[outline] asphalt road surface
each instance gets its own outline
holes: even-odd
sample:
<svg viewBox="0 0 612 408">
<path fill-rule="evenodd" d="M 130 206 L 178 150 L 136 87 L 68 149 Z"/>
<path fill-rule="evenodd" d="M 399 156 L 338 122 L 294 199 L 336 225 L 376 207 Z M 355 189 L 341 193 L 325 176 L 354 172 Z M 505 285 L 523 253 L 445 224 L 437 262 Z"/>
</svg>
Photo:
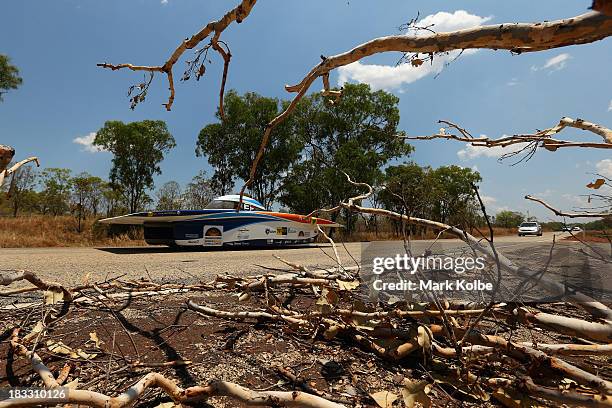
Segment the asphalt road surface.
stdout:
<svg viewBox="0 0 612 408">
<path fill-rule="evenodd" d="M 87 278 L 91 281 L 98 281 L 124 274 L 126 278 L 136 279 L 142 277 L 147 277 L 172 281 L 210 281 L 218 274 L 247 275 L 261 273 L 267 268 L 285 268 L 284 264 L 273 257 L 277 255 L 289 261 L 313 267 L 322 267 L 336 265 L 331 245 L 321 244 L 308 247 L 263 249 L 215 250 L 199 250 L 177 251 L 164 247 L 157 246 L 122 248 L 42 248 L 0 249 L 0 270 L 30 270 L 42 277 L 69 286 L 80 284 Z M 546 233 L 541 237 L 522 237 L 512 236 L 500 237 L 496 239 L 498 249 L 503 252 L 530 252 L 536 249 L 544 253 L 552 241 L 554 233 Z M 368 243 L 347 243 L 345 246 L 338 244 L 341 260 L 345 266 L 354 265 L 353 258 L 359 262 L 362 248 Z M 412 246 L 414 253 L 420 253 L 431 245 L 433 241 L 413 241 Z M 462 247 L 463 243 L 458 240 L 442 240 L 445 248 Z M 572 246 L 577 244 L 562 240 L 562 245 Z"/>
</svg>

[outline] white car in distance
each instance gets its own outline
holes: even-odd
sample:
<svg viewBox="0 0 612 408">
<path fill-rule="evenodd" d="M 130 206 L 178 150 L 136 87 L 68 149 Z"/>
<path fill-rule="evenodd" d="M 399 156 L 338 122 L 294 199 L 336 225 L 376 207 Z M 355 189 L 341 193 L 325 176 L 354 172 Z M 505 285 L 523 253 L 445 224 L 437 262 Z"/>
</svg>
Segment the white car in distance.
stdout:
<svg viewBox="0 0 612 408">
<path fill-rule="evenodd" d="M 521 223 L 518 229 L 518 235 L 519 237 L 529 235 L 533 235 L 542 236 L 542 228 L 540 224 L 536 222 L 524 222 L 522 223 Z"/>
</svg>

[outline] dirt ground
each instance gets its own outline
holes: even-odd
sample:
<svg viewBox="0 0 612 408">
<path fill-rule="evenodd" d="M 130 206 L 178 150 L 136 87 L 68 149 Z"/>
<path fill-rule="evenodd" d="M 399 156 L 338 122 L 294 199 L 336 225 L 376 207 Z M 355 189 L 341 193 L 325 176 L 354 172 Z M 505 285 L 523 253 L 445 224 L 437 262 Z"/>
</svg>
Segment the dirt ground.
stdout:
<svg viewBox="0 0 612 408">
<path fill-rule="evenodd" d="M 82 350 L 87 358 L 68 356 L 62 352 L 40 351 L 41 357 L 56 376 L 67 363 L 72 367 L 66 382 L 77 380 L 80 388 L 116 395 L 122 392 L 148 372 L 156 371 L 176 380 L 183 387 L 206 383 L 212 379 L 231 381 L 256 390 L 290 390 L 303 388 L 303 383 L 321 392 L 328 393 L 349 406 L 377 406 L 369 395 L 381 391 L 388 391 L 401 398 L 401 383 L 404 378 L 429 380 L 433 383 L 433 374 L 438 381 L 429 395 L 434 406 L 494 406 L 500 404 L 493 399 L 485 401 L 475 398 L 479 393 L 454 386 L 451 378 L 452 364 L 430 361 L 425 365 L 423 353 L 415 353 L 399 362 L 382 359 L 346 338 L 338 338 L 328 341 L 285 325 L 252 321 L 247 323 L 203 316 L 187 308 L 185 303 L 188 297 L 200 304 L 223 310 L 261 309 L 263 305 L 256 299 L 238 303 L 235 294 L 216 291 L 210 293 L 176 294 L 150 299 L 140 299 L 113 305 L 107 309 L 96 307 L 79 307 L 62 316 L 44 338 L 47 347 L 54 342 L 75 350 Z M 14 320 L 1 319 L 0 328 L 0 356 L 9 356 L 0 366 L 0 386 L 23 386 L 39 383 L 26 359 L 11 356 L 8 342 L 12 327 L 18 324 L 27 332 L 33 329 L 41 314 L 50 311 L 32 309 L 13 314 Z M 490 332 L 512 337 L 513 341 L 550 342 L 572 341 L 565 336 L 550 335 L 540 330 L 515 330 L 508 328 L 491 327 Z M 486 375 L 510 375 L 525 368 L 508 359 L 501 363 L 497 361 L 475 360 L 469 370 Z M 576 357 L 569 361 L 606 379 L 612 379 L 612 359 L 605 357 Z M 139 401 L 138 406 L 154 407 L 171 399 L 166 395 L 153 389 Z M 222 396 L 209 399 L 207 407 L 240 407 L 245 406 Z M 316 299 L 310 296 L 301 296 L 291 304 L 295 310 L 310 310 Z M 580 313 L 572 307 L 555 304 L 547 308 L 558 313 L 561 307 L 569 314 Z M 556 379 L 552 372 L 531 372 L 525 371 L 536 378 Z M 298 376 L 298 384 L 283 375 L 281 368 Z M 159 366 L 166 362 L 180 362 L 174 367 Z M 402 406 L 399 400 L 394 406 Z"/>
</svg>

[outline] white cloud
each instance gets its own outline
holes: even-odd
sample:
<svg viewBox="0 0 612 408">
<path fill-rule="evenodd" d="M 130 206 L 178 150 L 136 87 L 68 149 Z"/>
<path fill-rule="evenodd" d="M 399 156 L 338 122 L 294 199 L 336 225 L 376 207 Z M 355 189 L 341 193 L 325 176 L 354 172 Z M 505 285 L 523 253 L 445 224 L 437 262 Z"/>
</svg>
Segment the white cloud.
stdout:
<svg viewBox="0 0 612 408">
<path fill-rule="evenodd" d="M 546 198 L 551 196 L 554 192 L 554 190 L 548 189 L 545 190 L 545 191 L 534 194 L 534 196 L 542 198 Z"/>
<path fill-rule="evenodd" d="M 485 206 L 491 206 L 497 203 L 497 199 L 496 198 L 491 196 L 481 195 L 481 198 Z"/>
<path fill-rule="evenodd" d="M 417 68 L 413 67 L 409 64 L 404 64 L 397 66 L 363 64 L 359 61 L 349 64 L 338 69 L 339 75 L 338 84 L 341 85 L 352 80 L 361 83 L 367 83 L 375 90 L 381 89 L 390 90 L 399 88 L 402 84 L 409 84 L 434 72 L 438 72 L 440 68 L 438 60 L 434 60 L 434 64 L 430 65 L 426 63 Z"/>
<path fill-rule="evenodd" d="M 568 60 L 572 58 L 568 53 L 563 53 L 547 60 L 544 65 L 540 66 L 541 67 L 535 66 L 531 66 L 533 71 L 545 70 L 556 71 L 562 70 L 566 65 Z"/>
<path fill-rule="evenodd" d="M 456 58 L 460 51 L 452 51 L 447 54 L 434 56 L 433 63 L 426 62 L 416 68 L 409 63 L 394 66 L 370 64 L 364 64 L 358 61 L 348 65 L 338 68 L 339 77 L 337 84 L 341 85 L 349 81 L 354 81 L 368 84 L 374 89 L 381 89 L 390 90 L 397 89 L 402 92 L 401 85 L 409 84 L 431 74 L 441 72 L 446 64 Z M 463 10 L 458 10 L 453 13 L 441 12 L 425 17 L 415 25 L 422 27 L 428 27 L 437 32 L 453 31 L 481 25 L 493 17 L 483 17 L 471 14 Z M 420 30 L 413 35 L 429 36 L 434 34 L 426 30 Z M 464 50 L 463 55 L 473 54 L 477 50 Z"/>
<path fill-rule="evenodd" d="M 611 99 L 608 107 L 608 111 L 612 111 L 612 99 Z"/>
<path fill-rule="evenodd" d="M 425 17 L 416 24 L 419 26 L 424 27 L 431 26 L 431 29 L 437 32 L 448 32 L 478 26 L 492 19 L 492 16 L 484 17 L 472 14 L 464 10 L 458 10 L 453 13 L 445 12 L 440 12 Z M 425 35 L 431 35 L 424 31 Z"/>
<path fill-rule="evenodd" d="M 500 205 L 497 198 L 490 196 L 485 195 L 481 195 L 481 198 L 485 207 L 487 211 L 488 215 L 494 215 L 502 211 L 509 210 L 509 207 L 505 205 Z"/>
<path fill-rule="evenodd" d="M 161 0 L 161 4 L 168 4 L 168 0 Z"/>
<path fill-rule="evenodd" d="M 93 144 L 94 140 L 96 136 L 96 132 L 92 132 L 85 136 L 75 137 L 77 138 L 73 139 L 73 143 L 77 144 L 82 146 L 82 151 L 93 153 L 102 152 L 106 150 L 102 148 L 94 145 Z"/>
<path fill-rule="evenodd" d="M 514 86 L 518 84 L 519 84 L 519 82 L 517 78 L 513 78 L 505 84 L 508 86 Z"/>
<path fill-rule="evenodd" d="M 468 143 L 467 143 L 464 149 L 462 149 L 457 152 L 457 156 L 464 161 L 471 160 L 480 157 L 499 158 L 505 154 L 507 154 L 521 150 L 524 146 L 524 144 L 519 144 L 513 145 L 509 147 L 504 148 L 498 146 L 494 147 L 474 146 Z M 481 135 L 482 137 L 486 137 L 486 135 Z M 503 135 L 504 138 L 508 135 Z"/>
<path fill-rule="evenodd" d="M 585 196 L 580 196 L 569 194 L 563 194 L 562 197 L 564 199 L 569 203 L 569 205 L 574 207 L 575 208 L 585 208 L 589 206 L 588 198 Z"/>
<path fill-rule="evenodd" d="M 611 178 L 612 178 L 612 159 L 603 159 L 596 164 L 597 172 L 598 173 L 606 177 Z"/>
</svg>

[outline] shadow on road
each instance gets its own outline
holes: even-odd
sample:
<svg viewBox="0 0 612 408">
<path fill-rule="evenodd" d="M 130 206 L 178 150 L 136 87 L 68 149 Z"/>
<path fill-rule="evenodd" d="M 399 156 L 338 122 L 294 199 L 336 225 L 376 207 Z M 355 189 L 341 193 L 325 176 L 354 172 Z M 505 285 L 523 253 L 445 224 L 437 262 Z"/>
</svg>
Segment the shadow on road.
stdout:
<svg viewBox="0 0 612 408">
<path fill-rule="evenodd" d="M 251 250 L 266 251 L 285 249 L 325 248 L 330 246 L 327 244 L 312 244 L 308 245 L 298 245 L 266 246 L 218 247 L 174 247 L 176 248 L 161 246 L 125 247 L 98 247 L 94 249 L 118 255 L 143 254 L 172 253 L 187 252 L 224 252 L 247 251 Z"/>
</svg>

